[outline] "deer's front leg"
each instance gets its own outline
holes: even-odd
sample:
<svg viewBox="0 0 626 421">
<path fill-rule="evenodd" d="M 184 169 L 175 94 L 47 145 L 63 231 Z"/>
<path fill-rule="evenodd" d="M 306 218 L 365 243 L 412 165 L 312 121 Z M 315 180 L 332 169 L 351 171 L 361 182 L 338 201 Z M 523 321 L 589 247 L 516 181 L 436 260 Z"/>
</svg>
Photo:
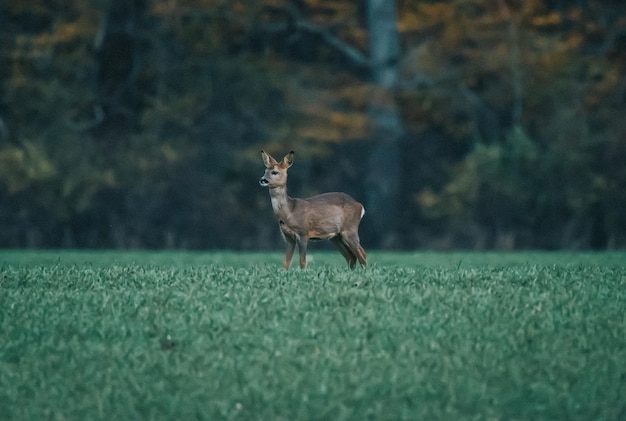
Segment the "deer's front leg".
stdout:
<svg viewBox="0 0 626 421">
<path fill-rule="evenodd" d="M 286 252 L 283 264 L 284 269 L 288 269 L 290 266 L 294 252 L 296 244 L 295 238 L 288 236 L 283 234 L 284 239 L 286 244 Z"/>
<path fill-rule="evenodd" d="M 301 269 L 305 269 L 307 264 L 306 257 L 308 238 L 306 237 L 302 237 L 298 236 L 297 239 L 298 248 L 299 252 L 299 264 Z"/>
</svg>

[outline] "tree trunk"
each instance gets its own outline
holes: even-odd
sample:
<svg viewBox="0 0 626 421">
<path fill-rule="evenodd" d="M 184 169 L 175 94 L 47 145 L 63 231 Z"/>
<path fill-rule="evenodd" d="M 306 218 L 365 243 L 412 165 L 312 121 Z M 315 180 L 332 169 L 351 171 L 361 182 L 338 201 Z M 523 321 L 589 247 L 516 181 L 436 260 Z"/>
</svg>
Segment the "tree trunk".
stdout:
<svg viewBox="0 0 626 421">
<path fill-rule="evenodd" d="M 136 126 L 140 110 L 140 96 L 138 92 L 138 81 L 140 69 L 140 59 L 138 31 L 146 6 L 144 0 L 112 0 L 100 27 L 95 43 L 97 54 L 97 77 L 99 108 L 103 114 L 100 118 L 103 137 L 116 139 Z"/>
<path fill-rule="evenodd" d="M 400 153 L 399 140 L 404 130 L 393 92 L 398 82 L 399 45 L 395 1 L 391 0 L 368 0 L 367 4 L 371 69 L 372 80 L 375 86 L 370 105 L 370 119 L 372 126 L 372 139 L 373 143 L 368 162 L 368 170 L 366 208 L 372 217 L 368 222 L 374 238 L 371 240 L 383 248 L 391 248 L 399 246 L 397 223 L 400 191 Z"/>
</svg>

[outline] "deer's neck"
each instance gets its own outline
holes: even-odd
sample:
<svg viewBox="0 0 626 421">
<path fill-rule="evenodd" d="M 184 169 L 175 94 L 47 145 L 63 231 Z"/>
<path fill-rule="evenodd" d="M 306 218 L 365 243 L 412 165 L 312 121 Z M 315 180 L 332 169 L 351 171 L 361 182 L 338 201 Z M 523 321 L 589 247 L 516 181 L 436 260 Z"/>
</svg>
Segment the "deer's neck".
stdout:
<svg viewBox="0 0 626 421">
<path fill-rule="evenodd" d="M 280 220 L 281 219 L 285 218 L 291 213 L 292 205 L 292 199 L 287 195 L 287 191 L 286 187 L 278 187 L 270 189 L 270 196 L 272 205 L 274 212 Z"/>
</svg>

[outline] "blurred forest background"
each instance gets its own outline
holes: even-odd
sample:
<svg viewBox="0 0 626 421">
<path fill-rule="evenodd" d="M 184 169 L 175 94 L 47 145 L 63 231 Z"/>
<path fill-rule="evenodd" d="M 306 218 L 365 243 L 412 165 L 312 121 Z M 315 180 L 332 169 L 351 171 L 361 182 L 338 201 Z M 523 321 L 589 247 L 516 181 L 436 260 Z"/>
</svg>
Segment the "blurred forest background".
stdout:
<svg viewBox="0 0 626 421">
<path fill-rule="evenodd" d="M 508 0 L 3 0 L 0 5 L 0 247 L 81 248 L 275 249 L 283 247 L 267 193 L 257 182 L 263 171 L 261 148 L 280 158 L 292 148 L 297 155 L 290 173 L 289 194 L 298 197 L 342 189 L 366 205 L 367 213 L 361 225 L 361 239 L 366 249 L 415 249 L 624 248 L 626 242 L 626 1 Z"/>
</svg>

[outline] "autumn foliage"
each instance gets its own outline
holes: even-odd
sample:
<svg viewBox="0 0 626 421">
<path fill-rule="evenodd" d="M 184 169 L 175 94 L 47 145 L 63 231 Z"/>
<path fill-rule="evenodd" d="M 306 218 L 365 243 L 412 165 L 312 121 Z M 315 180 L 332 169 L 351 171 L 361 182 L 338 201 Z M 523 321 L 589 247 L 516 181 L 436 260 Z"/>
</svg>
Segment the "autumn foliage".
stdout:
<svg viewBox="0 0 626 421">
<path fill-rule="evenodd" d="M 617 248 L 626 246 L 626 5 L 620 1 L 575 2 L 491 0 L 395 1 L 399 55 L 390 65 L 397 76 L 392 86 L 383 86 L 372 74 L 369 8 L 375 1 L 321 0 L 198 0 L 28 1 L 6 0 L 0 7 L 0 247 L 201 248 L 262 249 L 282 247 L 265 192 L 255 183 L 263 169 L 257 156 L 262 148 L 279 154 L 292 149 L 298 153 L 299 168 L 290 175 L 290 190 L 299 197 L 335 190 L 346 191 L 369 208 L 361 226 L 363 244 L 369 248 Z M 380 104 L 397 116 L 394 142 L 381 135 Z"/>
</svg>

